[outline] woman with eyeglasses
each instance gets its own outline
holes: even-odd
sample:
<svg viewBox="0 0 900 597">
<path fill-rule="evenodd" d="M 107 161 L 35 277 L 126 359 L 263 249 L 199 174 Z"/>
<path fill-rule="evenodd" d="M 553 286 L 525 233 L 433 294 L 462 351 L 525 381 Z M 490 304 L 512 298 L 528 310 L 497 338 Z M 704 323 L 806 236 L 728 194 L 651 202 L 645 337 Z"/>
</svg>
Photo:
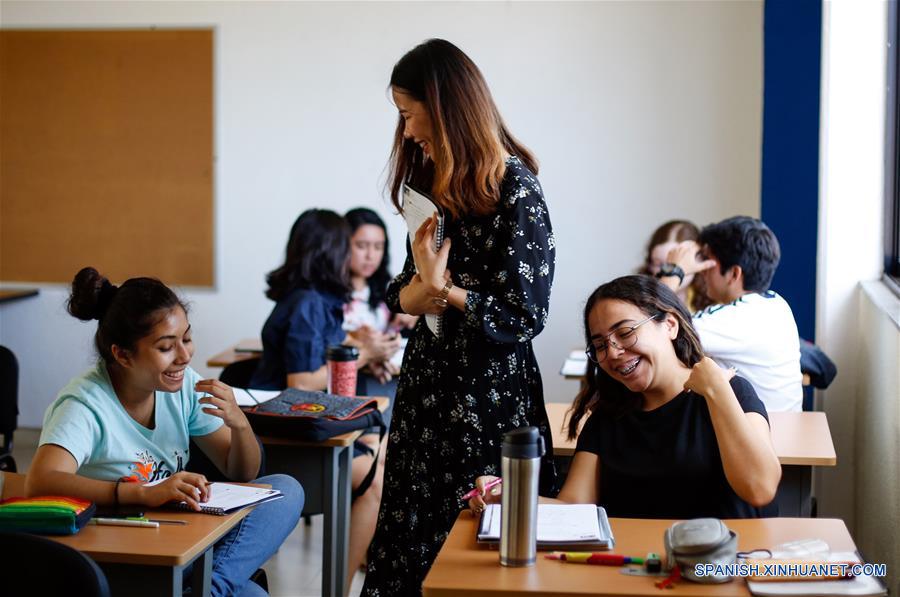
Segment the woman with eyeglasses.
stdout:
<svg viewBox="0 0 900 597">
<path fill-rule="evenodd" d="M 766 409 L 749 383 L 704 356 L 689 314 L 675 294 L 653 277 L 639 275 L 621 277 L 594 290 L 584 309 L 584 325 L 589 357 L 586 386 L 576 398 L 568 431 L 570 437 L 579 439 L 566 482 L 555 501 L 570 503 L 598 503 L 614 517 L 683 519 L 701 517 L 744 518 L 761 516 L 763 507 L 772 502 L 782 473 L 771 440 Z M 499 485 L 494 490 L 470 500 L 470 507 L 478 514 L 486 503 L 499 501 Z M 475 484 L 481 491 L 493 477 L 479 477 Z M 578 426 L 587 414 L 587 421 L 579 436 Z"/>
</svg>

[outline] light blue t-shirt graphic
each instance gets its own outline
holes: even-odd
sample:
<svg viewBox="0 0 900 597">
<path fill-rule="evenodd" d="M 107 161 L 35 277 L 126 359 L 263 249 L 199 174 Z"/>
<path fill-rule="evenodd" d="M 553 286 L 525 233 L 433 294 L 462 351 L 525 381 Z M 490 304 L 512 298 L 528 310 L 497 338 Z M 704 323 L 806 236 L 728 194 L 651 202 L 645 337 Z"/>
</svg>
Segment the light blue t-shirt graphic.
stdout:
<svg viewBox="0 0 900 597">
<path fill-rule="evenodd" d="M 192 368 L 186 368 L 182 389 L 177 393 L 156 392 L 155 409 L 155 428 L 151 430 L 139 424 L 127 412 L 117 398 L 104 363 L 100 361 L 95 367 L 69 382 L 45 413 L 39 445 L 55 444 L 70 452 L 78 464 L 77 474 L 100 480 L 121 480 L 144 483 L 162 479 L 182 470 L 188 461 L 190 437 L 206 435 L 218 429 L 223 423 L 222 419 L 203 412 L 204 405 L 197 401 L 205 394 L 194 391 L 194 386 L 202 378 Z"/>
</svg>

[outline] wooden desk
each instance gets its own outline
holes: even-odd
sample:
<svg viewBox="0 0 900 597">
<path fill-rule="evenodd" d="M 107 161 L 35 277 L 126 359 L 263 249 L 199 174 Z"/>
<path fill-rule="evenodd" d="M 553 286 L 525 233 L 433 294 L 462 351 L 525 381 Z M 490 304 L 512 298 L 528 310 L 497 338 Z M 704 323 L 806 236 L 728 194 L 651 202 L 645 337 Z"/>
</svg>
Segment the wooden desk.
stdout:
<svg viewBox="0 0 900 597">
<path fill-rule="evenodd" d="M 40 291 L 37 289 L 0 289 L 0 303 L 4 303 L 13 301 L 38 295 Z"/>
<path fill-rule="evenodd" d="M 811 516 L 811 466 L 836 466 L 836 455 L 825 412 L 780 412 L 769 414 L 773 442 L 776 454 L 782 466 L 782 478 L 779 488 L 778 504 L 780 514 L 787 516 Z M 567 412 L 571 405 L 563 403 L 547 403 L 546 407 L 551 428 L 555 457 L 572 457 L 578 440 L 569 440 L 565 430 L 568 420 Z"/>
<path fill-rule="evenodd" d="M 658 578 L 622 575 L 617 567 L 574 565 L 539 557 L 535 566 L 526 568 L 508 568 L 500 566 L 498 551 L 479 546 L 475 540 L 475 519 L 465 510 L 460 515 L 422 585 L 425 597 L 446 597 L 462 595 L 469 597 L 501 596 L 510 597 L 597 595 L 601 596 L 642 595 L 657 597 L 661 595 L 732 596 L 745 596 L 750 594 L 744 581 L 739 579 L 720 585 L 705 585 L 682 581 L 672 590 L 661 591 L 653 585 Z M 771 518 L 765 519 L 726 520 L 726 524 L 738 534 L 738 550 L 768 548 L 789 541 L 815 537 L 825 540 L 833 550 L 856 552 L 855 545 L 843 521 L 836 519 Z M 675 521 L 668 520 L 612 519 L 610 523 L 616 540 L 615 552 L 628 555 L 643 555 L 650 551 L 664 554 L 663 531 Z"/>
<path fill-rule="evenodd" d="M 209 595 L 214 544 L 251 512 L 250 507 L 230 515 L 216 516 L 168 510 L 147 510 L 147 516 L 188 521 L 188 525 L 160 525 L 157 529 L 107 526 L 86 526 L 75 535 L 46 537 L 74 548 L 86 554 L 99 564 L 107 576 L 113 594 L 158 596 L 182 594 L 184 569 L 191 564 L 192 591 L 194 595 Z M 24 494 L 24 475 L 4 473 L 3 498 Z"/>
<path fill-rule="evenodd" d="M 346 583 L 348 571 L 347 566 L 349 539 L 349 526 L 351 499 L 351 468 L 354 441 L 363 434 L 360 430 L 317 442 L 304 442 L 282 437 L 260 437 L 266 452 L 266 468 L 268 473 L 283 473 L 295 477 L 303 486 L 305 494 L 304 514 L 324 514 L 322 595 L 329 597 L 344 597 L 348 589 Z M 390 402 L 387 398 L 377 398 L 379 410 L 384 411 Z"/>
<path fill-rule="evenodd" d="M 245 339 L 210 357 L 206 363 L 208 367 L 225 367 L 236 362 L 251 359 L 260 358 L 262 351 L 262 344 L 260 339 L 255 338 Z M 259 349 L 257 350 L 247 350 L 237 351 L 237 347 Z"/>
</svg>

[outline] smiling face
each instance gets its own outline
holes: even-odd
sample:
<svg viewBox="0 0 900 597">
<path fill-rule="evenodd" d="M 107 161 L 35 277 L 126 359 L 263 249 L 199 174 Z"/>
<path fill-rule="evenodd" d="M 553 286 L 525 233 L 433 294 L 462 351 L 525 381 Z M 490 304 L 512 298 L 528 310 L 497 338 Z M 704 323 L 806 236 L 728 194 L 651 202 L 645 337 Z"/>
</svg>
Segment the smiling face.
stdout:
<svg viewBox="0 0 900 597">
<path fill-rule="evenodd" d="M 385 249 L 385 232 L 381 227 L 373 224 L 363 224 L 356 229 L 351 238 L 350 272 L 353 277 L 367 279 L 373 275 L 379 268 L 383 258 Z"/>
<path fill-rule="evenodd" d="M 399 113 L 404 122 L 404 129 L 403 134 L 404 138 L 412 141 L 418 145 L 427 157 L 434 160 L 433 124 L 427 108 L 424 103 L 416 100 L 410 95 L 399 88 L 392 86 L 392 96 Z"/>
<path fill-rule="evenodd" d="M 133 385 L 149 391 L 177 392 L 182 388 L 186 366 L 190 363 L 194 350 L 191 328 L 184 310 L 179 306 L 166 312 L 147 335 L 136 342 L 133 351 L 127 351 L 120 361 Z"/>
<path fill-rule="evenodd" d="M 672 342 L 678 334 L 678 321 L 670 313 L 660 320 L 648 321 L 633 331 L 630 340 L 636 340 L 632 346 L 624 349 L 616 346 L 615 334 L 609 342 L 606 337 L 615 330 L 625 327 L 634 326 L 648 318 L 650 314 L 646 313 L 631 303 L 614 299 L 602 299 L 591 310 L 588 320 L 592 344 L 607 343 L 606 357 L 598 366 L 615 380 L 623 384 L 631 391 L 646 394 L 667 385 L 667 379 L 671 373 L 679 368 L 680 364 L 675 354 Z"/>
</svg>

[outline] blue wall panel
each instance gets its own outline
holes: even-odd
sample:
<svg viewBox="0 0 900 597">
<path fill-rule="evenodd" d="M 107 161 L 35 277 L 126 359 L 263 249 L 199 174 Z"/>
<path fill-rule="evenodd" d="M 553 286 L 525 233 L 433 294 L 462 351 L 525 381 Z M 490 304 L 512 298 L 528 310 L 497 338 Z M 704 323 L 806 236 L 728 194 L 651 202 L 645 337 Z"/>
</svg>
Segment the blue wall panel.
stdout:
<svg viewBox="0 0 900 597">
<path fill-rule="evenodd" d="M 822 0 L 766 0 L 764 12 L 764 77 L 762 174 L 761 181 L 761 217 L 778 236 L 783 257 L 771 286 L 791 304 L 802 337 L 814 340 L 818 202 L 821 38 Z"/>
</svg>

